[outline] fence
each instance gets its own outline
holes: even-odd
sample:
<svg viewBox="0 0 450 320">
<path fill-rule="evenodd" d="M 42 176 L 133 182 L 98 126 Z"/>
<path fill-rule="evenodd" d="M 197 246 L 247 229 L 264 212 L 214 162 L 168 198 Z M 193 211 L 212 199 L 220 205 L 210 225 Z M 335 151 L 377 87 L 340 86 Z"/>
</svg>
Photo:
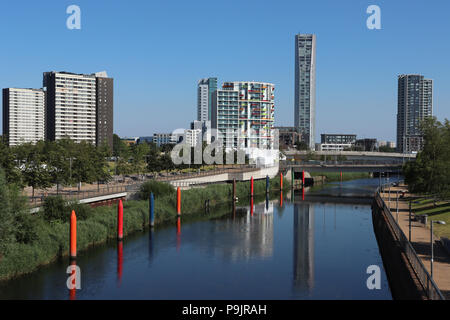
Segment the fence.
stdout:
<svg viewBox="0 0 450 320">
<path fill-rule="evenodd" d="M 137 191 L 143 183 L 150 180 L 154 180 L 162 182 L 169 182 L 174 181 L 171 185 L 185 187 L 195 184 L 200 184 L 195 182 L 188 182 L 178 181 L 183 179 L 203 177 L 207 176 L 233 172 L 250 172 L 258 169 L 251 165 L 240 165 L 238 166 L 234 165 L 233 167 L 223 168 L 215 168 L 214 170 L 202 171 L 194 173 L 179 173 L 168 176 L 151 176 L 151 178 L 143 179 L 139 182 L 134 182 L 121 185 L 115 185 L 89 190 L 66 190 L 55 193 L 32 197 L 29 197 L 31 206 L 33 207 L 37 207 L 41 205 L 46 197 L 49 196 L 59 195 L 66 200 L 80 200 L 119 193 Z M 200 183 L 204 185 L 209 183 Z M 140 180 L 138 177 L 135 181 Z"/>
<path fill-rule="evenodd" d="M 423 289 L 423 291 L 428 298 L 432 300 L 445 300 L 442 294 L 436 284 L 433 280 L 415 251 L 412 245 L 405 235 L 390 211 L 380 194 L 380 188 L 378 188 L 376 192 L 376 200 L 379 206 L 383 211 L 388 220 L 388 222 L 401 249 L 407 258 L 419 281 Z M 383 190 L 387 185 L 383 185 L 381 189 Z"/>
</svg>

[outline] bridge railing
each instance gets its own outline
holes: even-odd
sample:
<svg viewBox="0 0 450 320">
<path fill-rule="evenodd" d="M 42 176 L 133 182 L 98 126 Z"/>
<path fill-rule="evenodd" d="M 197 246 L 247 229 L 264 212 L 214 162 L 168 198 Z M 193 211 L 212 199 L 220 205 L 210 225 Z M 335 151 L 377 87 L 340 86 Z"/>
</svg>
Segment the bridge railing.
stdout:
<svg viewBox="0 0 450 320">
<path fill-rule="evenodd" d="M 379 192 L 393 185 L 394 183 L 384 184 L 384 185 L 377 189 L 375 197 L 378 204 L 383 210 L 393 231 L 396 238 L 401 249 L 407 258 L 419 281 L 423 289 L 423 293 L 431 300 L 445 300 L 445 299 L 438 287 L 430 275 L 417 254 L 412 245 L 395 219 L 390 210 Z"/>
</svg>

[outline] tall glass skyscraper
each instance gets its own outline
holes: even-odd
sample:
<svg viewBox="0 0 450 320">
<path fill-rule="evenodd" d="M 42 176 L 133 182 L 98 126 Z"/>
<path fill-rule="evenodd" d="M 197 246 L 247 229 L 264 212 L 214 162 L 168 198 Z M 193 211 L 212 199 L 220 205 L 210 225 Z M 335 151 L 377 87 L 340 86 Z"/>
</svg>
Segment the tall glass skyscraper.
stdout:
<svg viewBox="0 0 450 320">
<path fill-rule="evenodd" d="M 198 82 L 198 95 L 197 118 L 198 121 L 211 121 L 211 117 L 212 97 L 213 93 L 217 90 L 217 78 L 208 78 L 202 79 Z"/>
<path fill-rule="evenodd" d="M 433 81 L 429 79 L 425 79 L 423 75 L 400 75 L 398 78 L 398 102 L 397 125 L 397 148 L 399 152 L 404 152 L 421 151 L 423 144 L 423 138 L 420 129 L 420 123 L 424 118 L 432 116 L 433 96 L 432 91 L 433 85 Z"/>
<path fill-rule="evenodd" d="M 315 149 L 315 132 L 316 82 L 316 36 L 312 34 L 299 34 L 295 36 L 295 103 L 294 108 L 295 122 L 295 126 L 302 135 L 302 139 L 311 149 Z"/>
</svg>

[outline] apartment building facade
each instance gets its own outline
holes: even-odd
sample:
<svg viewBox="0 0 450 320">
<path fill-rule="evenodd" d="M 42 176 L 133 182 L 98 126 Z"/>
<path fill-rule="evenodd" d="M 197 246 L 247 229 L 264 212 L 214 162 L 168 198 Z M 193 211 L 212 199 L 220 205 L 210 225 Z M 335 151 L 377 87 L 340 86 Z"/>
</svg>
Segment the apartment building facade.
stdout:
<svg viewBox="0 0 450 320">
<path fill-rule="evenodd" d="M 397 124 L 397 150 L 404 153 L 417 152 L 421 150 L 423 146 L 423 138 L 420 129 L 420 122 L 424 119 L 433 115 L 433 80 L 427 79 L 422 75 L 416 75 L 410 74 L 408 75 L 400 75 L 398 78 L 398 101 Z"/>
<path fill-rule="evenodd" d="M 44 90 L 38 89 L 4 88 L 3 91 L 3 135 L 7 140 L 8 145 L 15 146 L 24 143 L 34 143 L 45 139 L 45 99 Z"/>
<path fill-rule="evenodd" d="M 295 89 L 294 112 L 294 120 L 295 126 L 303 136 L 302 140 L 306 142 L 312 151 L 315 147 L 315 126 L 316 104 L 316 36 L 312 34 L 297 34 L 295 37 Z"/>
</svg>

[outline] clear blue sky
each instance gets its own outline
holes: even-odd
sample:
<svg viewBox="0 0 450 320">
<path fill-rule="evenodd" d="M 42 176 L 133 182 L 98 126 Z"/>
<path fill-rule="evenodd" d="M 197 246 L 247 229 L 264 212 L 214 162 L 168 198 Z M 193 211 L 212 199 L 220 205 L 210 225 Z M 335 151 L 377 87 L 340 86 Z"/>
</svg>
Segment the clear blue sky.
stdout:
<svg viewBox="0 0 450 320">
<path fill-rule="evenodd" d="M 180 128 L 187 128 L 196 115 L 196 87 L 198 79 L 211 76 L 217 76 L 220 84 L 224 81 L 247 80 L 270 82 L 276 84 L 276 125 L 293 125 L 294 75 L 294 37 L 296 33 L 316 33 L 317 40 L 317 136 L 325 132 L 355 133 L 359 136 L 395 141 L 397 97 L 397 75 L 404 73 L 419 73 L 434 80 L 434 113 L 439 119 L 450 118 L 450 62 L 449 58 L 450 4 L 449 0 L 418 1 L 414 0 L 366 1 L 358 0 L 230 1 L 197 0 L 185 1 L 139 1 L 85 0 L 19 1 L 4 3 L 0 12 L 0 31 L 2 46 L 0 53 L 0 87 L 42 87 L 42 72 L 51 70 L 90 73 L 105 70 L 115 79 L 115 132 L 122 136 L 140 136 Z M 73 3 L 80 6 L 82 14 L 82 30 L 67 30 L 66 25 L 66 8 Z M 380 5 L 382 30 L 367 30 L 366 25 L 366 8 L 372 4 Z"/>
</svg>

